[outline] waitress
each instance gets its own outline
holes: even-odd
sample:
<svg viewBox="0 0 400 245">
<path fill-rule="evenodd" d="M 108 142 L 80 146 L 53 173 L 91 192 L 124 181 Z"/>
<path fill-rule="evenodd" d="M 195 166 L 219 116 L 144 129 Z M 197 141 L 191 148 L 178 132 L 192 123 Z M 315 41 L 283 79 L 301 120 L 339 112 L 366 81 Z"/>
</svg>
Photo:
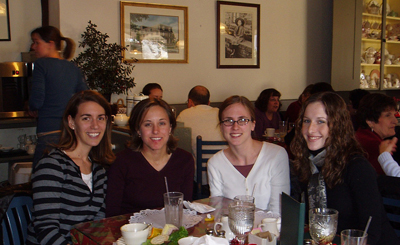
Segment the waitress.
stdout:
<svg viewBox="0 0 400 245">
<path fill-rule="evenodd" d="M 34 64 L 34 69 L 32 77 L 32 86 L 29 101 L 29 105 L 30 115 L 38 117 L 37 126 L 37 133 L 38 139 L 33 161 L 33 168 L 39 161 L 46 149 L 49 150 L 50 145 L 58 142 L 60 135 L 60 128 L 62 120 L 62 116 L 68 102 L 72 95 L 87 88 L 79 68 L 69 61 L 72 56 L 74 49 L 74 43 L 72 39 L 63 37 L 58 29 L 52 26 L 46 26 L 35 29 L 31 32 L 31 36 L 33 43 L 31 47 L 35 52 L 37 59 Z M 65 41 L 66 45 L 61 57 L 60 52 L 62 48 L 61 41 Z"/>
</svg>

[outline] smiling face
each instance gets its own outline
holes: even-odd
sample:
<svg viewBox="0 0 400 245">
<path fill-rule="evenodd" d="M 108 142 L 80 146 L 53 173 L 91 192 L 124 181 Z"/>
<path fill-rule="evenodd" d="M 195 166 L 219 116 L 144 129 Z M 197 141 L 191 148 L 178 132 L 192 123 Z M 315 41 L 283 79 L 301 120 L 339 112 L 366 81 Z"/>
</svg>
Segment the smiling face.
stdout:
<svg viewBox="0 0 400 245">
<path fill-rule="evenodd" d="M 268 103 L 267 112 L 271 113 L 273 112 L 277 112 L 279 108 L 279 97 L 277 96 L 271 96 L 269 99 Z"/>
<path fill-rule="evenodd" d="M 231 126 L 225 126 L 222 122 L 220 126 L 221 130 L 224 137 L 230 145 L 239 145 L 252 139 L 251 134 L 255 127 L 255 122 L 250 121 L 245 125 L 241 126 L 236 122 Z M 240 119 L 251 119 L 251 115 L 247 107 L 240 103 L 236 103 L 227 107 L 222 113 L 222 118 L 221 116 L 222 121 L 229 119 L 236 121 Z"/>
<path fill-rule="evenodd" d="M 31 37 L 33 42 L 31 46 L 31 47 L 34 51 L 37 58 L 49 57 L 51 53 L 52 48 L 52 44 L 54 47 L 54 43 L 48 43 L 43 40 L 38 33 L 33 33 Z"/>
<path fill-rule="evenodd" d="M 307 143 L 308 148 L 313 151 L 318 150 L 324 147 L 329 134 L 328 117 L 325 111 L 325 106 L 320 102 L 313 102 L 308 105 L 304 113 L 302 125 L 302 134 L 304 138 Z"/>
<path fill-rule="evenodd" d="M 395 116 L 396 112 L 394 109 L 389 109 L 391 110 L 383 111 L 381 114 L 379 118 L 377 123 L 376 123 L 372 121 L 367 121 L 367 123 L 370 127 L 370 128 L 374 130 L 382 139 L 395 135 L 395 127 L 397 124 L 397 120 Z"/>
<path fill-rule="evenodd" d="M 77 114 L 73 119 L 70 115 L 68 118 L 69 127 L 74 130 L 75 135 L 77 139 L 77 147 L 88 147 L 90 148 L 98 145 L 102 139 L 104 135 L 106 128 L 108 119 L 105 113 L 104 108 L 97 103 L 92 101 L 88 101 L 83 103 L 79 105 Z"/>
<path fill-rule="evenodd" d="M 163 96 L 163 91 L 161 89 L 155 88 L 156 89 L 152 89 L 150 92 L 149 97 L 150 99 L 154 99 L 161 100 Z"/>
<path fill-rule="evenodd" d="M 140 128 L 138 133 L 142 139 L 143 143 L 142 151 L 156 151 L 160 150 L 166 152 L 168 140 L 172 129 L 167 112 L 166 113 L 165 109 L 159 106 L 151 106 L 145 114 L 140 125 Z"/>
</svg>

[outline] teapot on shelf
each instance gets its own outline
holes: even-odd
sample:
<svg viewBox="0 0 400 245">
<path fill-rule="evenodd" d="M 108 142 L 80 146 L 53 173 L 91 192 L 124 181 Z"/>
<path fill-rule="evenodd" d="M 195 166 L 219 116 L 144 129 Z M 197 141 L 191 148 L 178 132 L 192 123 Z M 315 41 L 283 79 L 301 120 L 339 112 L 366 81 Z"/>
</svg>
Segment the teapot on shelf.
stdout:
<svg viewBox="0 0 400 245">
<path fill-rule="evenodd" d="M 128 122 L 129 118 L 126 114 L 117 114 L 114 116 L 113 114 L 114 122 L 117 126 L 126 126 Z"/>
</svg>

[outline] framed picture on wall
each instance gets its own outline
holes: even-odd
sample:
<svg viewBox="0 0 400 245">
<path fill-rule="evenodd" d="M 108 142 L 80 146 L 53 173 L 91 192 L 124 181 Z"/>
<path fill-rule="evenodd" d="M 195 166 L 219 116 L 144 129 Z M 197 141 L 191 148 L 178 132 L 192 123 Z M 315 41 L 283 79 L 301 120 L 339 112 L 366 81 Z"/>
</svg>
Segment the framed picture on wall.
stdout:
<svg viewBox="0 0 400 245">
<path fill-rule="evenodd" d="M 128 47 L 124 54 L 124 60 L 131 62 L 136 60 L 141 63 L 188 63 L 188 8 L 183 6 L 127 2 L 121 1 L 120 5 L 121 19 L 121 45 Z"/>
<path fill-rule="evenodd" d="M 241 3 L 237 2 L 217 1 L 217 68 L 260 68 L 260 5 L 258 4 Z"/>
<path fill-rule="evenodd" d="M 9 11 L 8 0 L 0 0 L 0 41 L 10 41 L 11 39 L 10 30 Z"/>
</svg>

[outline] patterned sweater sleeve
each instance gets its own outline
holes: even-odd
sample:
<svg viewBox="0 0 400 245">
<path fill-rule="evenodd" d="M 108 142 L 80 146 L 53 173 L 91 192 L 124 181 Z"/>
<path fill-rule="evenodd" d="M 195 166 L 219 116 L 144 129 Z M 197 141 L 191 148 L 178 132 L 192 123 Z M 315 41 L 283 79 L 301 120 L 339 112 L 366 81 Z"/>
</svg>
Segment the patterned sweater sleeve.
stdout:
<svg viewBox="0 0 400 245">
<path fill-rule="evenodd" d="M 48 157 L 41 160 L 36 167 L 32 177 L 32 185 L 34 205 L 34 215 L 36 218 L 34 222 L 34 229 L 38 242 L 42 244 L 68 244 L 68 242 L 59 231 L 60 223 L 59 224 L 60 216 L 60 209 L 61 201 L 60 201 L 62 189 L 62 183 L 64 179 L 64 173 L 57 159 Z"/>
</svg>

